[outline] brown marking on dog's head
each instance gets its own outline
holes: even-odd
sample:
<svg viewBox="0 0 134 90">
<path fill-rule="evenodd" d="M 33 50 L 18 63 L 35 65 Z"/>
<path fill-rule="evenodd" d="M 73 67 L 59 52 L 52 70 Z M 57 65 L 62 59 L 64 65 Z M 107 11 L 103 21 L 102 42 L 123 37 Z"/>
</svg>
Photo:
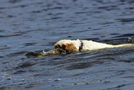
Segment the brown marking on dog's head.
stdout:
<svg viewBox="0 0 134 90">
<path fill-rule="evenodd" d="M 67 52 L 65 53 L 69 54 L 73 52 L 79 52 L 79 50 L 73 45 L 75 44 L 70 43 L 69 45 L 68 43 L 66 44 L 61 45 L 61 46 L 57 44 L 57 45 L 54 46 L 55 50 L 56 48 L 60 53 Z"/>
</svg>

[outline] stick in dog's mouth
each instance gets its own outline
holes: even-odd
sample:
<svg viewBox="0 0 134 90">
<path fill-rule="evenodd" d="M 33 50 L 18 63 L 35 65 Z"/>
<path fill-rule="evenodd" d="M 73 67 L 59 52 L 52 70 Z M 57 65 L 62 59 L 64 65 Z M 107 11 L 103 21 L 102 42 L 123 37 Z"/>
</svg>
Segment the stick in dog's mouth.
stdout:
<svg viewBox="0 0 134 90">
<path fill-rule="evenodd" d="M 61 52 L 58 51 L 60 50 L 55 49 L 53 50 L 47 51 L 47 52 L 43 50 L 43 54 L 40 54 L 36 57 L 43 57 L 51 55 L 66 54 L 66 53 L 63 49 L 61 54 Z"/>
</svg>

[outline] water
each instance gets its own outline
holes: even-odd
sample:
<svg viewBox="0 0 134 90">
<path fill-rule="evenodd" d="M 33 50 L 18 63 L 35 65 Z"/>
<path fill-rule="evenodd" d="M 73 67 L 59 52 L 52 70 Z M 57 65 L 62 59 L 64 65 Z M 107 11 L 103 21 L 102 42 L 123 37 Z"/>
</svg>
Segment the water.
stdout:
<svg viewBox="0 0 134 90">
<path fill-rule="evenodd" d="M 27 0 L 0 0 L 0 64 L 0 89 L 3 90 L 67 90 L 82 90 L 80 89 L 89 90 L 133 90 L 134 86 L 134 55 L 134 47 L 129 47 L 109 49 L 93 51 L 85 52 L 77 54 L 61 55 L 53 55 L 41 58 L 35 57 L 27 57 L 26 54 L 30 52 L 42 53 L 42 50 L 49 50 L 53 49 L 54 43 L 62 39 L 84 39 L 113 44 L 129 43 L 133 43 L 134 33 L 134 0 L 68 0 L 70 1 L 62 0 L 33 0 L 35 1 Z"/>
</svg>

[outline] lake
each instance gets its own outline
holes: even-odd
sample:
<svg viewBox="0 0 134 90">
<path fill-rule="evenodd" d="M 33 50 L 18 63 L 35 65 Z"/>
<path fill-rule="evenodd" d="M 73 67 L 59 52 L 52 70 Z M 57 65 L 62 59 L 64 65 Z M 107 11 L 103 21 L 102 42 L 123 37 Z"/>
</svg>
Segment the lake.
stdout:
<svg viewBox="0 0 134 90">
<path fill-rule="evenodd" d="M 47 51 L 53 49 L 53 45 L 59 40 L 64 39 L 83 39 L 112 44 L 134 43 L 134 0 L 67 0 L 5 0 L 0 0 L 0 77 L 0 89 L 3 90 L 82 90 L 80 89 L 89 90 L 134 90 L 134 47 L 130 47 L 116 48 L 100 50 L 84 52 L 74 54 L 60 55 L 53 55 L 42 57 L 26 56 L 29 52 L 38 53 L 42 53 L 43 50 Z"/>
</svg>

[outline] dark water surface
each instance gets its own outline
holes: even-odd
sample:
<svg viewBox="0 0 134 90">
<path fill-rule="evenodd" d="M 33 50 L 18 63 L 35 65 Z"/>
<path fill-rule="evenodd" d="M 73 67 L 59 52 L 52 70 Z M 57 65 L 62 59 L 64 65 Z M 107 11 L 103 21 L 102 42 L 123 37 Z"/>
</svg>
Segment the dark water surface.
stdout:
<svg viewBox="0 0 134 90">
<path fill-rule="evenodd" d="M 0 90 L 82 90 L 80 89 L 89 90 L 134 90 L 134 47 L 129 47 L 109 49 L 95 51 L 91 51 L 77 54 L 61 55 L 53 55 L 41 58 L 35 57 L 26 57 L 27 52 L 36 52 L 40 53 L 44 50 L 49 50 L 53 49 L 54 43 L 62 39 L 85 39 L 89 40 L 91 39 L 95 41 L 113 44 L 130 43 L 134 43 L 134 0 L 0 0 L 0 77 Z"/>
</svg>

